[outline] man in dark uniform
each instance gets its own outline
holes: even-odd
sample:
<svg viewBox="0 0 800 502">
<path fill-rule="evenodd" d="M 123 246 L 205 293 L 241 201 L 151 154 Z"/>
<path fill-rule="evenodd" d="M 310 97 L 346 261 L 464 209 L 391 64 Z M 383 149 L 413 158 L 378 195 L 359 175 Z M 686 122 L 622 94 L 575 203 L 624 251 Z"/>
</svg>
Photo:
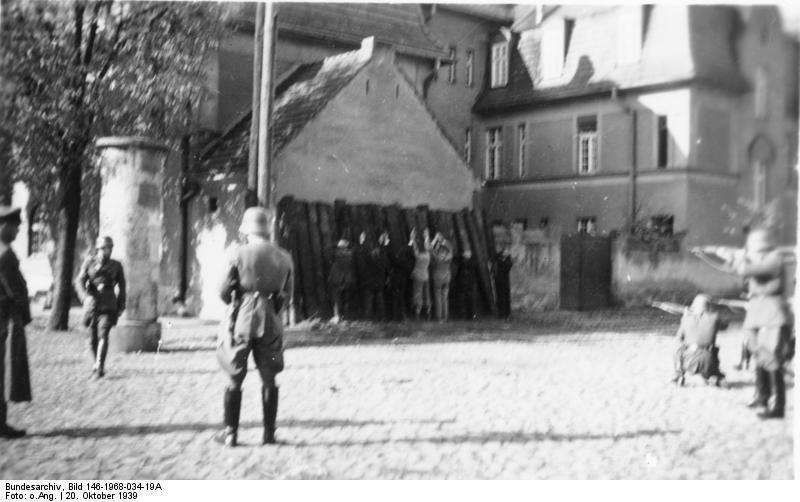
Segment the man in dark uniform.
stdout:
<svg viewBox="0 0 800 502">
<path fill-rule="evenodd" d="M 217 358 L 228 379 L 224 400 L 224 418 L 225 428 L 221 440 L 227 446 L 232 447 L 237 445 L 242 391 L 241 387 L 247 372 L 247 358 L 251 352 L 262 380 L 263 444 L 275 444 L 275 427 L 278 404 L 278 388 L 274 377 L 284 368 L 283 349 L 283 327 L 279 317 L 284 305 L 293 299 L 293 266 L 290 254 L 268 240 L 273 216 L 271 211 L 258 207 L 252 207 L 245 210 L 240 232 L 246 235 L 246 243 L 235 247 L 231 253 L 225 279 L 220 292 L 222 300 L 231 306 L 231 315 L 228 323 L 222 323 L 217 350 Z"/>
<path fill-rule="evenodd" d="M 89 255 L 82 265 L 75 283 L 76 290 L 84 305 L 84 324 L 89 330 L 90 345 L 93 358 L 92 377 L 97 378 L 104 377 L 105 361 L 108 349 L 109 332 L 125 309 L 126 299 L 126 285 L 123 268 L 120 262 L 110 258 L 113 248 L 113 242 L 110 237 L 102 236 L 96 240 L 96 253 Z"/>
<path fill-rule="evenodd" d="M 24 436 L 26 431 L 13 428 L 7 424 L 7 401 L 16 402 L 24 402 L 31 401 L 30 379 L 24 328 L 31 320 L 28 292 L 26 282 L 19 269 L 19 262 L 10 245 L 17 236 L 21 222 L 20 210 L 6 206 L 0 206 L 0 438 L 13 439 Z M 8 347 L 10 368 L 6 368 L 6 351 Z M 8 389 L 5 388 L 6 376 L 9 376 Z"/>
<path fill-rule="evenodd" d="M 496 255 L 494 270 L 494 278 L 498 307 L 498 317 L 502 318 L 506 318 L 510 317 L 511 309 L 510 279 L 510 273 L 513 263 L 509 248 L 507 245 Z"/>
<path fill-rule="evenodd" d="M 463 319 L 472 320 L 476 318 L 478 313 L 477 296 L 477 286 L 478 264 L 477 260 L 470 250 L 466 248 L 458 261 L 458 269 L 456 277 L 457 299 L 457 303 L 460 315 Z"/>
<path fill-rule="evenodd" d="M 392 320 L 401 321 L 405 321 L 408 311 L 408 306 L 409 286 L 415 262 L 415 258 L 411 246 L 407 244 L 403 244 L 396 249 L 394 253 L 390 252 L 388 254 L 389 262 L 388 277 L 389 287 L 390 315 Z"/>
<path fill-rule="evenodd" d="M 385 305 L 384 290 L 388 265 L 386 258 L 380 246 L 375 244 L 371 238 L 367 239 L 366 233 L 362 232 L 360 239 L 360 244 L 355 255 L 356 273 L 363 301 L 362 318 L 368 320 L 385 321 Z M 373 316 L 377 310 L 377 317 Z"/>
</svg>

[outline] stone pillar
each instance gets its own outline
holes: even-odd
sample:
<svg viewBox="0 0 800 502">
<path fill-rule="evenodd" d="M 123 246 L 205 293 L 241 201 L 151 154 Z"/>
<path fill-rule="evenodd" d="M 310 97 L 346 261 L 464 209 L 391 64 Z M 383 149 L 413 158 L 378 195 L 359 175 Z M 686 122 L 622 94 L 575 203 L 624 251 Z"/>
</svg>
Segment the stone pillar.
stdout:
<svg viewBox="0 0 800 502">
<path fill-rule="evenodd" d="M 96 141 L 102 183 L 101 187 L 99 209 L 99 235 L 109 235 L 115 243 L 112 258 L 121 262 L 124 268 L 127 284 L 127 300 L 125 313 L 110 336 L 109 350 L 125 352 L 157 350 L 161 333 L 161 327 L 158 321 L 158 288 L 160 276 L 162 222 L 162 200 L 161 193 L 163 173 L 168 147 L 154 140 L 138 137 L 105 137 Z"/>
</svg>

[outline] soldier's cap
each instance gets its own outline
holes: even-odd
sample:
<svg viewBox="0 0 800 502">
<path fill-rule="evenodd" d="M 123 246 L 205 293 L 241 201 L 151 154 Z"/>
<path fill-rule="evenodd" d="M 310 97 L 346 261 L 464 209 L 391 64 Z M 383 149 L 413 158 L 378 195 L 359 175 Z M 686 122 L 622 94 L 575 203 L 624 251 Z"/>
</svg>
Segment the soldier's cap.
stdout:
<svg viewBox="0 0 800 502">
<path fill-rule="evenodd" d="M 271 234 L 271 225 L 272 213 L 269 209 L 261 207 L 251 207 L 245 210 L 240 228 L 240 232 L 247 235 L 255 235 L 267 237 Z"/>
<path fill-rule="evenodd" d="M 101 236 L 97 238 L 95 246 L 97 250 L 98 249 L 109 247 L 109 248 L 114 246 L 113 240 L 110 237 L 106 236 Z"/>
<path fill-rule="evenodd" d="M 21 208 L 15 208 L 10 206 L 0 205 L 0 223 L 10 223 L 21 224 Z"/>
</svg>

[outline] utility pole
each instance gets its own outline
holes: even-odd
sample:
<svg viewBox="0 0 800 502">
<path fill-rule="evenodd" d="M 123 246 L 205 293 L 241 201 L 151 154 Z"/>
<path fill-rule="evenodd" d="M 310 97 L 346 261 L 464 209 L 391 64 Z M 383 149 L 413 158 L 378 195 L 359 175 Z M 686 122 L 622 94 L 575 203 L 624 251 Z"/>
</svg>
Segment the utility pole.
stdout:
<svg viewBox="0 0 800 502">
<path fill-rule="evenodd" d="M 271 122 L 273 95 L 273 58 L 276 39 L 275 34 L 275 15 L 274 2 L 268 1 L 258 6 L 264 10 L 262 21 L 263 25 L 261 59 L 260 101 L 258 117 L 258 145 L 257 149 L 258 155 L 257 191 L 258 203 L 264 207 L 271 207 L 275 204 L 272 198 L 272 180 L 271 135 L 272 131 Z"/>
<path fill-rule="evenodd" d="M 262 53 L 264 42 L 264 27 L 265 3 L 258 3 L 256 9 L 253 66 L 251 127 L 249 136 L 247 189 L 245 200 L 246 208 L 258 205 L 258 177 L 259 123 L 261 98 L 262 72 Z"/>
</svg>

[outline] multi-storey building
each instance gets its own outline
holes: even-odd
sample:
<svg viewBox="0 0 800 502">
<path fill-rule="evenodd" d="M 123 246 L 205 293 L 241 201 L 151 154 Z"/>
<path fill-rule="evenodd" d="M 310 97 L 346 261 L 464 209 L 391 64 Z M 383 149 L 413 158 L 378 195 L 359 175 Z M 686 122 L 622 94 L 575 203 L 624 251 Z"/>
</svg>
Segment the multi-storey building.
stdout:
<svg viewBox="0 0 800 502">
<path fill-rule="evenodd" d="M 529 226 L 559 226 L 564 231 L 609 231 L 644 221 L 667 232 L 687 230 L 686 243 L 737 242 L 753 213 L 783 205 L 784 238 L 790 238 L 795 224 L 790 203 L 796 199 L 797 89 L 797 42 L 783 34 L 779 12 L 773 7 L 632 5 L 624 6 L 565 6 L 529 10 L 510 27 L 493 33 L 487 84 L 473 108 L 478 118 L 471 166 L 484 179 L 483 204 L 492 219 L 521 221 Z"/>
</svg>

